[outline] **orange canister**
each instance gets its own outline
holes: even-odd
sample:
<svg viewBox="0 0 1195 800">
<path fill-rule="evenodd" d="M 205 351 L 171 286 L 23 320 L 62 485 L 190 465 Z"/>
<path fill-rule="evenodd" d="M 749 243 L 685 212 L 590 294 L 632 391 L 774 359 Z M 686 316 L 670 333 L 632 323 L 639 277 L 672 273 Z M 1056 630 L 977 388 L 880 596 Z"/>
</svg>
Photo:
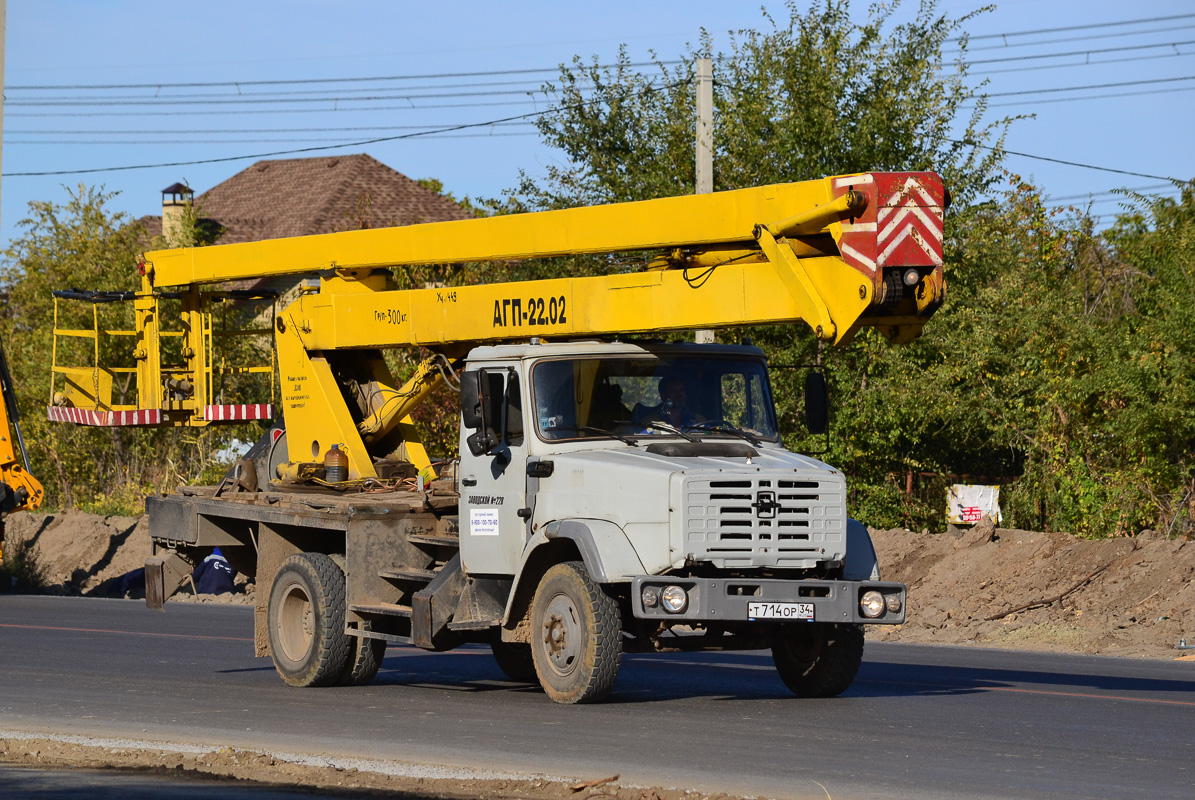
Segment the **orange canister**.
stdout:
<svg viewBox="0 0 1195 800">
<path fill-rule="evenodd" d="M 348 457 L 346 453 L 337 444 L 333 444 L 324 456 L 325 480 L 331 483 L 342 482 L 347 480 Z"/>
</svg>

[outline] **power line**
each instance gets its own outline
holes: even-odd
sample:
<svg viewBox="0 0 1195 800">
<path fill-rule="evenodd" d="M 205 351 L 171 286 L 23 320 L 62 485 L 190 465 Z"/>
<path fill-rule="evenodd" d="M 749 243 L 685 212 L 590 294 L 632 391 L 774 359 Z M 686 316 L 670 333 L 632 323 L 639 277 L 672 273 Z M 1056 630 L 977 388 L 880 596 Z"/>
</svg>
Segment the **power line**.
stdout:
<svg viewBox="0 0 1195 800">
<path fill-rule="evenodd" d="M 1179 42 L 1168 42 L 1107 48 L 1090 49 L 1058 53 L 1034 54 L 970 61 L 969 65 L 1035 60 L 1097 54 L 1102 53 L 1120 52 L 1168 47 L 1174 47 L 1195 44 L 1195 41 L 1188 40 Z"/>
<path fill-rule="evenodd" d="M 1129 57 L 1130 58 L 1109 59 L 1062 64 L 1036 64 L 1032 66 L 989 70 L 985 70 L 975 73 L 984 76 L 1029 71 L 1039 71 L 1049 69 L 1068 68 L 1106 65 L 1142 61 L 1148 61 L 1195 55 L 1195 52 L 1174 52 L 1154 55 Z"/>
<path fill-rule="evenodd" d="M 431 94 L 397 94 L 351 97 L 279 98 L 265 99 L 246 97 L 232 97 L 221 99 L 194 100 L 168 97 L 113 100 L 106 98 L 91 100 L 9 100 L 4 105 L 12 107 L 155 106 L 200 105 L 212 106 L 299 103 L 325 103 L 330 104 L 345 103 L 383 102 L 402 100 L 444 99 L 462 97 L 484 97 L 538 94 L 542 91 L 512 90 L 437 93 Z"/>
<path fill-rule="evenodd" d="M 1173 183 L 1163 183 L 1137 187 L 1128 187 L 1102 191 L 1098 192 L 1092 192 L 1056 197 L 1049 197 L 1049 202 L 1061 202 L 1066 201 L 1081 200 L 1109 195 L 1119 194 L 1123 192 L 1137 192 L 1137 193 L 1162 189 L 1175 190 Z"/>
<path fill-rule="evenodd" d="M 420 80 L 542 73 L 553 73 L 559 70 L 559 65 L 543 68 L 424 74 L 385 76 L 361 76 L 349 78 L 327 78 L 259 80 L 121 84 L 12 85 L 7 90 L 91 90 L 189 88 L 293 85 Z M 621 66 L 626 67 L 671 66 L 684 63 L 681 59 L 668 61 L 634 62 L 621 65 L 617 64 L 597 65 L 597 69 L 607 69 Z"/>
<path fill-rule="evenodd" d="M 1184 81 L 1195 80 L 1195 75 L 1178 77 L 1129 81 L 1066 87 L 1056 87 L 1044 89 L 1022 90 L 986 94 L 989 98 L 1045 94 L 1096 89 L 1146 85 Z"/>
<path fill-rule="evenodd" d="M 421 111 L 434 109 L 515 106 L 523 106 L 536 104 L 534 99 L 517 101 L 499 101 L 431 104 L 418 106 L 409 105 L 354 108 L 339 107 L 334 109 L 259 109 L 248 112 L 244 110 L 202 110 L 190 111 L 182 110 L 169 112 L 171 117 L 190 116 L 224 116 L 229 115 L 242 116 L 249 112 L 255 115 L 278 114 L 316 114 L 391 111 Z M 133 116 L 158 116 L 163 112 L 150 110 L 144 111 L 130 110 L 123 111 L 67 112 L 14 112 L 6 117 L 25 118 L 65 117 L 73 118 L 88 117 L 116 117 L 125 118 Z"/>
<path fill-rule="evenodd" d="M 207 140 L 184 139 L 176 140 L 165 139 L 148 142 L 144 140 L 30 140 L 10 139 L 8 144 L 19 145 L 96 145 L 113 146 L 134 145 L 140 147 L 151 145 L 178 144 L 185 145 L 211 145 L 315 142 L 344 142 L 343 138 L 300 137 L 302 138 L 262 138 Z M 479 138 L 493 138 L 537 135 L 533 131 L 422 135 L 420 139 Z"/>
<path fill-rule="evenodd" d="M 70 97 L 66 98 L 16 98 L 7 100 L 5 106 L 13 108 L 25 107 L 168 106 L 199 105 L 203 106 L 306 103 L 358 103 L 400 100 L 450 99 L 460 97 L 487 97 L 545 93 L 540 89 L 525 88 L 509 90 L 452 92 L 425 94 L 394 94 L 344 97 L 338 96 L 313 97 L 306 93 L 301 97 L 282 97 L 269 93 L 257 93 L 233 96 L 223 95 L 190 95 L 157 97 L 129 96 L 91 98 Z M 1195 45 L 1195 40 L 1147 45 L 1027 56 L 1015 58 L 992 59 L 973 63 L 998 63 L 1036 59 L 1055 58 L 1166 47 Z M 476 88 L 484 86 L 506 86 L 512 82 L 457 84 L 461 88 Z M 440 87 L 419 87 L 425 90 Z"/>
<path fill-rule="evenodd" d="M 978 35 L 966 37 L 970 41 L 976 41 L 1051 33 L 1056 33 L 1083 30 L 1090 30 L 1113 27 L 1118 27 L 1155 22 L 1161 22 L 1195 18 L 1195 13 L 1176 15 L 1099 23 L 1028 30 Z M 965 37 L 957 37 L 948 41 L 957 42 L 961 41 Z"/>
<path fill-rule="evenodd" d="M 1045 98 L 999 103 L 988 104 L 987 108 L 993 109 L 998 108 L 1021 107 L 1031 105 L 1051 104 L 1126 97 L 1139 97 L 1152 95 L 1182 93 L 1195 91 L 1195 86 L 1148 90 L 1139 91 L 1097 94 L 1074 97 Z M 975 106 L 966 106 L 960 108 L 972 108 Z"/>
<path fill-rule="evenodd" d="M 477 123 L 467 123 L 430 130 L 330 145 L 322 145 L 263 153 L 166 163 L 133 165 L 75 170 L 6 173 L 8 177 L 25 177 L 90 174 L 133 170 L 197 165 L 280 156 L 364 146 L 379 143 L 424 137 L 539 117 L 569 109 L 580 109 L 603 99 L 598 98 L 581 103 Z M 650 92 L 673 88 L 691 83 L 687 80 L 659 87 L 648 86 Z"/>
<path fill-rule="evenodd" d="M 1093 165 L 1009 150 L 1005 148 L 997 148 L 977 143 L 960 140 L 949 140 L 953 143 L 966 146 L 970 146 L 985 150 L 1037 160 L 1071 166 L 1106 172 L 1173 182 L 1179 182 L 1175 178 Z"/>
<path fill-rule="evenodd" d="M 283 98 L 289 96 L 316 97 L 331 97 L 365 92 L 394 91 L 409 92 L 454 89 L 474 89 L 482 87 L 504 87 L 515 86 L 540 88 L 543 81 L 516 80 L 512 81 L 478 81 L 391 87 L 366 86 L 362 87 L 339 87 L 331 89 L 317 89 L 275 90 L 248 92 L 243 91 L 214 93 L 208 92 L 172 94 L 156 94 L 90 95 L 37 95 L 17 96 L 7 100 L 10 104 L 18 101 L 24 103 L 34 101 L 63 102 L 98 99 L 110 102 L 130 100 L 187 100 L 249 98 Z"/>
<path fill-rule="evenodd" d="M 422 125 L 399 125 L 377 126 L 294 128 L 194 129 L 181 130 L 175 129 L 151 129 L 117 130 L 111 129 L 69 130 L 38 129 L 32 130 L 8 129 L 6 135 L 191 135 L 236 134 L 311 133 L 413 130 L 451 126 L 456 123 L 429 123 Z M 535 123 L 523 122 L 496 123 L 495 127 L 527 126 Z"/>
<path fill-rule="evenodd" d="M 1193 24 L 1134 31 L 1126 31 L 1111 33 L 1059 38 L 1027 42 L 999 44 L 973 48 L 969 47 L 967 52 L 981 52 L 993 50 L 1003 50 L 1026 47 L 1036 47 L 1048 44 L 1057 44 L 1081 41 L 1090 41 L 1111 38 L 1123 38 L 1127 36 L 1143 36 L 1158 33 L 1170 33 L 1180 30 L 1185 30 L 1195 27 Z M 961 49 L 948 51 L 952 54 L 961 52 Z"/>
</svg>

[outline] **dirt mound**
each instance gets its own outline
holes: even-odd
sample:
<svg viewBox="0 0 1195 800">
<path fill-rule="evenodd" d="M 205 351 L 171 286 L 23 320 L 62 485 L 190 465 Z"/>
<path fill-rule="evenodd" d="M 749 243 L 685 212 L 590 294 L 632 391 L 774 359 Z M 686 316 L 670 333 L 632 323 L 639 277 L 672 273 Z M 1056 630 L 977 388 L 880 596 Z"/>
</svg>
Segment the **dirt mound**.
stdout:
<svg viewBox="0 0 1195 800">
<path fill-rule="evenodd" d="M 996 529 L 989 523 L 967 530 L 954 529 L 944 534 L 917 533 L 904 530 L 872 531 L 884 579 L 902 581 L 910 586 L 907 623 L 897 628 L 877 626 L 868 633 L 877 640 L 963 644 L 1171 659 L 1181 638 L 1195 642 L 1195 542 L 1169 539 L 1148 530 L 1137 537 L 1095 541 L 1078 539 L 1068 534 Z"/>
<path fill-rule="evenodd" d="M 144 582 L 136 575 L 152 552 L 147 517 L 102 516 L 78 512 L 61 514 L 15 514 L 7 517 L 5 527 L 5 550 L 14 550 L 27 543 L 47 592 L 55 594 L 112 597 L 144 597 Z M 235 592 L 222 595 L 194 595 L 182 590 L 171 601 L 252 603 L 252 584 L 242 576 L 237 576 Z"/>
<path fill-rule="evenodd" d="M 147 518 L 104 516 L 75 512 L 63 514 L 13 514 L 7 518 L 5 528 L 5 549 L 15 548 L 24 543 L 30 547 L 32 556 L 40 570 L 48 591 L 61 594 L 122 595 L 115 590 L 120 578 L 141 567 L 152 553 Z"/>
</svg>

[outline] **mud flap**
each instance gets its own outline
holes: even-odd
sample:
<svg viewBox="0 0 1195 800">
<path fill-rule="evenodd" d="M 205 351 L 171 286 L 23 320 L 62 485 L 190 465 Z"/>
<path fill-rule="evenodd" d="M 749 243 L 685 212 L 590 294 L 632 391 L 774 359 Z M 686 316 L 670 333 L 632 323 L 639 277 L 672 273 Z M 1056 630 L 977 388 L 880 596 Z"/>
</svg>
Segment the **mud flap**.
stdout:
<svg viewBox="0 0 1195 800">
<path fill-rule="evenodd" d="M 178 590 L 191 574 L 193 566 L 176 552 L 170 551 L 162 555 L 153 556 L 147 559 L 145 566 L 146 606 L 153 610 L 164 611 L 164 602 Z"/>
<path fill-rule="evenodd" d="M 465 582 L 465 577 L 461 567 L 460 556 L 458 552 L 444 565 L 429 585 L 412 596 L 411 643 L 420 648 L 432 650 L 446 650 L 455 646 L 460 638 L 447 628 L 458 605 Z"/>
</svg>

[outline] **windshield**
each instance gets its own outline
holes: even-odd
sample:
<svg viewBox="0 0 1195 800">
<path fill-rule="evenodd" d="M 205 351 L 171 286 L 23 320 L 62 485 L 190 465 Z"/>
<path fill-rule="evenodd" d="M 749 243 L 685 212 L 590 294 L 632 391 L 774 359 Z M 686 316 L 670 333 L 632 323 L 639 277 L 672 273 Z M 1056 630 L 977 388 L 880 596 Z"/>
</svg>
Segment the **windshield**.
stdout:
<svg viewBox="0 0 1195 800">
<path fill-rule="evenodd" d="M 543 361 L 534 366 L 532 377 L 538 433 L 545 440 L 655 436 L 717 437 L 777 440 L 778 434 L 764 362 L 750 358 L 684 357 L 634 357 L 578 358 Z"/>
</svg>

